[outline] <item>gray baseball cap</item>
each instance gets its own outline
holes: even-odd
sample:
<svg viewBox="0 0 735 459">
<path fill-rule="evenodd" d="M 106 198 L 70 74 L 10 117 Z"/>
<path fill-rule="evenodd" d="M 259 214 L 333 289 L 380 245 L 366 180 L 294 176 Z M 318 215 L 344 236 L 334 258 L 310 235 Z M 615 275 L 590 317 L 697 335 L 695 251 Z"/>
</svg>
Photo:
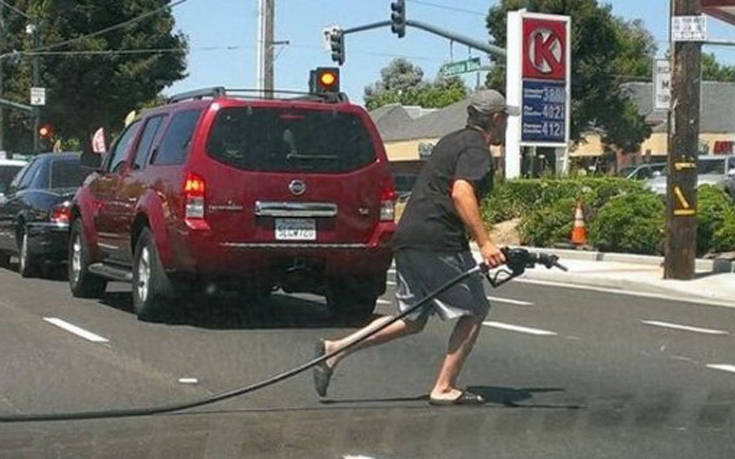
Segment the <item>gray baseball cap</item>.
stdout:
<svg viewBox="0 0 735 459">
<path fill-rule="evenodd" d="M 503 112 L 510 116 L 520 116 L 520 107 L 508 106 L 503 95 L 495 90 L 482 90 L 476 92 L 470 97 L 468 111 L 470 107 L 482 114 L 487 115 L 494 113 Z"/>
</svg>

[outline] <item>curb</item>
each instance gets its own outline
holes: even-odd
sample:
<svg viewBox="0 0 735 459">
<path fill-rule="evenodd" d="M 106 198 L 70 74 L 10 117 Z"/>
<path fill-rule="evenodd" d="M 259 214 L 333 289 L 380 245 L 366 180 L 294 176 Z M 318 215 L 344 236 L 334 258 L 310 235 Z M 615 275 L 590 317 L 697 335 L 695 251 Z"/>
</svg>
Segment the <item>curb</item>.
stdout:
<svg viewBox="0 0 735 459">
<path fill-rule="evenodd" d="M 592 251 L 525 246 L 513 246 L 527 249 L 531 251 L 551 253 L 560 257 L 560 259 L 569 259 L 589 261 L 627 263 L 643 265 L 649 265 L 662 266 L 665 257 L 622 253 Z M 696 259 L 695 268 L 696 272 L 721 273 L 730 273 L 735 272 L 735 262 L 723 259 Z M 478 252 L 477 244 L 471 243 L 472 252 Z"/>
</svg>

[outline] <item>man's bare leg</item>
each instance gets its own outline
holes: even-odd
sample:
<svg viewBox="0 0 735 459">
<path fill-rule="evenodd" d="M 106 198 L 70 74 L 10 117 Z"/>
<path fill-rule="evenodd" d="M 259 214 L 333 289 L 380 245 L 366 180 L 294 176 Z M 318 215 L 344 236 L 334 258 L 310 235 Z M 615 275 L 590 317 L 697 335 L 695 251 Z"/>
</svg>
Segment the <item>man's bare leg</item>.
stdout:
<svg viewBox="0 0 735 459">
<path fill-rule="evenodd" d="M 356 350 L 361 349 L 390 341 L 397 338 L 420 332 L 424 327 L 426 323 L 426 318 L 413 321 L 399 320 L 382 330 L 366 339 L 366 340 L 346 351 L 338 354 L 326 362 L 329 367 L 334 368 L 339 361 Z M 393 316 L 383 316 L 375 320 L 363 328 L 345 337 L 338 340 L 324 340 L 326 353 L 330 353 L 338 350 L 354 342 L 385 324 L 393 318 Z"/>
<path fill-rule="evenodd" d="M 467 357 L 472 349 L 479 333 L 484 317 L 468 316 L 463 316 L 458 321 L 451 335 L 447 353 L 443 361 L 434 387 L 430 395 L 431 399 L 451 400 L 455 399 L 461 395 L 462 390 L 457 387 L 457 378 Z"/>
</svg>

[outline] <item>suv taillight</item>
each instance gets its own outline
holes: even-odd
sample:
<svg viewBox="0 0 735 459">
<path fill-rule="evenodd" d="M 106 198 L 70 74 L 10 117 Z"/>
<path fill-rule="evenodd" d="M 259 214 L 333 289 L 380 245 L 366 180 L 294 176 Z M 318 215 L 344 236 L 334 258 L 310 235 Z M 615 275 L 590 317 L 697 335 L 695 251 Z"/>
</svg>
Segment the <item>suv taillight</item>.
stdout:
<svg viewBox="0 0 735 459">
<path fill-rule="evenodd" d="M 66 201 L 62 203 L 55 206 L 51 209 L 49 218 L 50 222 L 58 224 L 68 224 L 71 219 L 71 207 L 70 202 Z"/>
<path fill-rule="evenodd" d="M 385 179 L 381 187 L 380 206 L 380 221 L 394 221 L 395 215 L 395 203 L 397 196 L 394 185 L 390 179 Z"/>
<path fill-rule="evenodd" d="M 198 223 L 203 223 L 205 212 L 205 191 L 206 187 L 204 179 L 190 171 L 186 177 L 183 189 L 185 200 L 185 220 L 189 226 L 195 229 L 202 225 Z"/>
</svg>

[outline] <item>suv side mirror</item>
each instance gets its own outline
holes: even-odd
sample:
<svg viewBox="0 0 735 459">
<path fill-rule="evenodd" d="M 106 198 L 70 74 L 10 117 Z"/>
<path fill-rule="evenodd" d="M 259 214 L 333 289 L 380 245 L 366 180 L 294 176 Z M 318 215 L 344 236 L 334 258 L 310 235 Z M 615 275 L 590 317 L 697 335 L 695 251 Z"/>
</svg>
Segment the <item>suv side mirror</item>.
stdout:
<svg viewBox="0 0 735 459">
<path fill-rule="evenodd" d="M 94 153 L 90 152 L 83 152 L 80 159 L 80 163 L 82 167 L 95 170 L 99 170 L 102 162 L 103 154 Z"/>
</svg>

